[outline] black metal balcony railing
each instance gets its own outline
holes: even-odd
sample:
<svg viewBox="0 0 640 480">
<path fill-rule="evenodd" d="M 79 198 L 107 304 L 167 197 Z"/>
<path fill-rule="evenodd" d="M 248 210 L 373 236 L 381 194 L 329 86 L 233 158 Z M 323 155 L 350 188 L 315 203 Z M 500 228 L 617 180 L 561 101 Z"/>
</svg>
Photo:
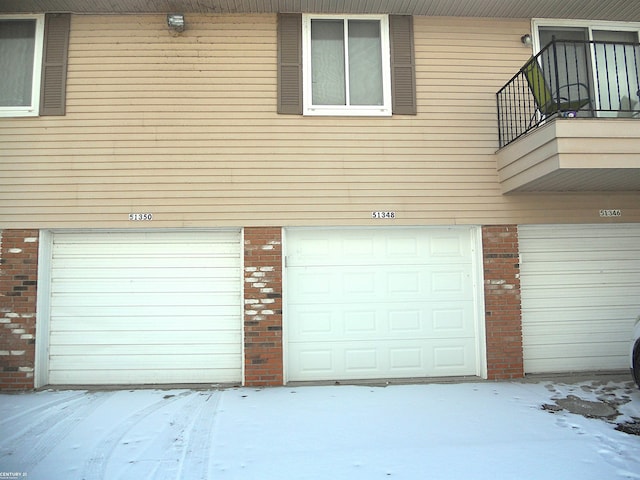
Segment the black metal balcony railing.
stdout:
<svg viewBox="0 0 640 480">
<path fill-rule="evenodd" d="M 530 59 L 508 83 L 497 92 L 497 99 L 499 130 L 499 146 L 503 147 L 555 116 L 571 117 L 619 117 L 640 118 L 640 43 L 622 43 L 591 41 L 567 41 L 554 39 L 536 55 Z"/>
</svg>

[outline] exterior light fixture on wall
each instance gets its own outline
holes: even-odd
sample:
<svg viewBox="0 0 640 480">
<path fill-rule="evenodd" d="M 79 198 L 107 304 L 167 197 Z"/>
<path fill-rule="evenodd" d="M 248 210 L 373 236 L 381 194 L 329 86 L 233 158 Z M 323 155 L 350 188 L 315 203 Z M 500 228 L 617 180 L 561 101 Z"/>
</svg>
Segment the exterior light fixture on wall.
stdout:
<svg viewBox="0 0 640 480">
<path fill-rule="evenodd" d="M 532 39 L 531 35 L 527 33 L 521 37 L 521 41 L 524 45 L 528 46 L 532 45 Z"/>
<path fill-rule="evenodd" d="M 185 27 L 185 20 L 183 14 L 167 14 L 167 24 L 170 29 L 176 32 L 180 33 L 184 31 Z"/>
</svg>

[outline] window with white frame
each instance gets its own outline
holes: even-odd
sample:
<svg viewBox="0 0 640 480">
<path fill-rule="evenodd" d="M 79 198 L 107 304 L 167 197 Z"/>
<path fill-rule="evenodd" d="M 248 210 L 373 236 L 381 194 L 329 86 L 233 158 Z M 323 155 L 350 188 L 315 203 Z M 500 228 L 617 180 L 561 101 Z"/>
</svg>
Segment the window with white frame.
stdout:
<svg viewBox="0 0 640 480">
<path fill-rule="evenodd" d="M 44 15 L 23 15 L 19 16 L 0 16 L 0 116 L 9 117 L 38 115 L 39 104 L 44 24 Z"/>
<path fill-rule="evenodd" d="M 303 45 L 304 115 L 391 115 L 391 82 L 389 44 L 389 25 L 387 16 L 351 16 L 345 17 L 318 15 L 303 15 Z"/>
</svg>

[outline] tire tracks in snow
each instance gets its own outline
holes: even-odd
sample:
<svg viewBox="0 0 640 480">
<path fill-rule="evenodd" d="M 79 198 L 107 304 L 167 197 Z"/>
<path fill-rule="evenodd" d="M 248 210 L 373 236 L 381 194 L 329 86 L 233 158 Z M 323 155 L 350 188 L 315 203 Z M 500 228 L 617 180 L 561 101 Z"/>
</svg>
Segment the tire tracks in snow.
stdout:
<svg viewBox="0 0 640 480">
<path fill-rule="evenodd" d="M 185 392 L 175 396 L 166 396 L 127 418 L 104 436 L 93 449 L 93 456 L 85 461 L 84 470 L 79 477 L 85 480 L 106 480 L 110 460 L 115 456 L 119 456 L 119 464 L 113 465 L 121 478 L 141 478 L 187 480 L 209 479 L 209 463 L 213 432 L 222 391 Z M 117 452 L 118 448 L 134 448 L 126 437 L 136 438 L 135 427 L 152 415 L 161 413 L 164 408 L 168 410 L 164 417 L 159 417 L 158 422 L 168 421 L 143 445 L 138 445 L 139 450 L 124 463 L 121 456 L 126 455 L 126 450 Z M 175 404 L 171 407 L 174 402 L 184 403 L 176 408 Z"/>
<path fill-rule="evenodd" d="M 213 431 L 217 417 L 218 409 L 223 393 L 222 391 L 211 391 L 203 402 L 198 412 L 194 417 L 188 429 L 185 433 L 185 443 L 180 461 L 176 480 L 209 480 L 209 462 L 212 444 Z"/>
<path fill-rule="evenodd" d="M 218 406 L 223 392 L 217 391 L 191 392 L 180 407 L 168 412 L 168 418 L 159 420 L 164 423 L 160 429 L 153 434 L 152 438 L 143 445 L 138 445 L 138 451 L 124 462 L 120 459 L 120 469 L 117 474 L 122 478 L 136 478 L 154 480 L 209 480 L 209 462 L 213 431 L 217 416 Z M 127 441 L 125 434 L 112 453 L 116 456 L 126 454 L 126 452 L 114 452 L 119 447 L 126 448 L 131 442 Z M 138 435 L 131 431 L 131 438 L 135 439 Z"/>
<path fill-rule="evenodd" d="M 110 395 L 106 394 L 95 394 L 83 392 L 82 394 L 51 402 L 28 410 L 19 415 L 15 415 L 3 422 L 3 430 L 6 430 L 5 423 L 11 425 L 11 421 L 28 424 L 27 426 L 19 430 L 15 434 L 5 437 L 0 445 L 0 459 L 3 464 L 11 465 L 21 471 L 31 471 L 41 461 L 81 422 L 93 411 L 108 399 Z M 55 407 L 56 411 L 52 412 Z"/>
<path fill-rule="evenodd" d="M 104 480 L 108 462 L 115 450 L 122 441 L 123 437 L 137 424 L 149 416 L 168 406 L 183 397 L 190 394 L 190 392 L 186 392 L 173 396 L 166 396 L 128 417 L 107 434 L 103 438 L 94 448 L 95 455 L 91 456 L 85 463 L 84 470 L 80 477 L 84 480 Z"/>
<path fill-rule="evenodd" d="M 18 422 L 20 418 L 28 418 L 28 422 L 32 424 L 32 419 L 33 415 L 37 415 L 43 412 L 47 412 L 53 407 L 60 404 L 70 402 L 84 398 L 87 392 L 82 391 L 73 395 L 51 401 L 45 404 L 38 405 L 27 410 L 22 410 L 18 413 L 9 417 L 7 417 L 0 421 L 0 429 L 6 431 L 5 425 Z"/>
</svg>

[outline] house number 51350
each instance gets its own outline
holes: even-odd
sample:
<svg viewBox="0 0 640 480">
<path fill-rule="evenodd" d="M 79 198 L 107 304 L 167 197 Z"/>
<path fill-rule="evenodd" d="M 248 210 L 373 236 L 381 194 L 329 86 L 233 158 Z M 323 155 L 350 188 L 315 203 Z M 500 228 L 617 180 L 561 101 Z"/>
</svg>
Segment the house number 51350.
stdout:
<svg viewBox="0 0 640 480">
<path fill-rule="evenodd" d="M 130 221 L 149 221 L 153 220 L 153 214 L 151 213 L 129 213 L 128 217 Z"/>
</svg>

